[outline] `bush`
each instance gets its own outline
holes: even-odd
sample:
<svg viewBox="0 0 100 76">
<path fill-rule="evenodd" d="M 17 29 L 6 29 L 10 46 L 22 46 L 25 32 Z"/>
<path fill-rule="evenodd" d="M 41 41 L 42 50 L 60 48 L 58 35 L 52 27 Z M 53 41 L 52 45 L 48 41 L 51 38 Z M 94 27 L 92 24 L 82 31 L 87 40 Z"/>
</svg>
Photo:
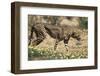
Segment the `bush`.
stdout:
<svg viewBox="0 0 100 76">
<path fill-rule="evenodd" d="M 86 17 L 82 17 L 80 20 L 80 26 L 85 29 L 88 29 L 88 18 Z"/>
</svg>

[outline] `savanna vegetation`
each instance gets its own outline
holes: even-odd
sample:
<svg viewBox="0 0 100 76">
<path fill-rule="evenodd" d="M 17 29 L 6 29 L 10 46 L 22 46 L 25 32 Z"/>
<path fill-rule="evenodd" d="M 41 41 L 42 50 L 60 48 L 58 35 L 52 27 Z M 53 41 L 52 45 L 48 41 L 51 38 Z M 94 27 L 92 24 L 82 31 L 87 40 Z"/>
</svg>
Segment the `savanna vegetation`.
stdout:
<svg viewBox="0 0 100 76">
<path fill-rule="evenodd" d="M 79 33 L 81 37 L 81 45 L 78 45 L 76 44 L 77 42 L 78 41 L 72 38 L 70 38 L 68 45 L 68 49 L 70 50 L 66 51 L 65 49 L 65 46 L 63 42 L 64 41 L 59 42 L 58 46 L 56 50 L 53 49 L 55 43 L 55 39 L 54 39 L 51 37 L 46 33 L 46 37 L 40 44 L 35 46 L 29 45 L 28 46 L 28 60 L 46 60 L 61 59 L 76 59 L 87 58 L 88 56 L 88 40 L 87 42 L 88 38 L 88 18 L 86 17 L 64 17 L 60 16 L 62 17 L 58 16 L 39 16 L 39 18 L 35 15 L 29 15 L 28 18 L 28 37 L 30 37 L 31 33 L 31 27 L 32 27 L 34 23 L 39 22 L 47 25 L 50 24 L 56 26 L 78 26 L 82 28 L 80 30 L 79 28 Z M 33 33 L 32 38 L 35 39 L 37 38 L 35 33 Z"/>
</svg>

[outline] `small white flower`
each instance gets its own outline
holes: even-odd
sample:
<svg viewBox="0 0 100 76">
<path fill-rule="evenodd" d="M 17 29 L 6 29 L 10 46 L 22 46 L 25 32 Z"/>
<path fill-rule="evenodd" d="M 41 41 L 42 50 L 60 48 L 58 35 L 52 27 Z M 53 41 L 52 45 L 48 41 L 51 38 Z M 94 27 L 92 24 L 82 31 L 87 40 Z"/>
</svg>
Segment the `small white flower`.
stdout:
<svg viewBox="0 0 100 76">
<path fill-rule="evenodd" d="M 33 54 L 35 52 L 32 51 L 31 53 Z"/>
</svg>

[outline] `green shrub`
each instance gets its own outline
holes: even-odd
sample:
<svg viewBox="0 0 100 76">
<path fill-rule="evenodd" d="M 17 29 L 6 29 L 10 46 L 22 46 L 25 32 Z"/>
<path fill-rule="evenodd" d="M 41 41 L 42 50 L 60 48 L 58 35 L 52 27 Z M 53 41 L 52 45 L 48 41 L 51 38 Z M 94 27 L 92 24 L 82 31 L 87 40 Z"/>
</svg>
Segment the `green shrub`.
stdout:
<svg viewBox="0 0 100 76">
<path fill-rule="evenodd" d="M 86 17 L 82 17 L 80 20 L 80 26 L 85 29 L 88 29 L 88 18 Z"/>
</svg>

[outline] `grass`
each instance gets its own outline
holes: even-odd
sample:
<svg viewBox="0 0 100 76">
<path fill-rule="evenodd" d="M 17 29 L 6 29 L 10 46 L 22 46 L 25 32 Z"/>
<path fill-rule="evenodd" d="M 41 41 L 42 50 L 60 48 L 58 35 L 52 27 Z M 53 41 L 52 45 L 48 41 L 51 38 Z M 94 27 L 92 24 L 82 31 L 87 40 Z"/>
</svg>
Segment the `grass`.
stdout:
<svg viewBox="0 0 100 76">
<path fill-rule="evenodd" d="M 86 51 L 88 50 L 74 51 L 75 52 L 71 51 L 66 52 L 68 51 L 64 52 L 61 52 L 55 51 L 51 49 L 40 49 L 28 48 L 28 60 L 51 60 L 55 59 L 53 60 L 58 59 L 74 59 L 87 58 L 87 54 Z"/>
</svg>

